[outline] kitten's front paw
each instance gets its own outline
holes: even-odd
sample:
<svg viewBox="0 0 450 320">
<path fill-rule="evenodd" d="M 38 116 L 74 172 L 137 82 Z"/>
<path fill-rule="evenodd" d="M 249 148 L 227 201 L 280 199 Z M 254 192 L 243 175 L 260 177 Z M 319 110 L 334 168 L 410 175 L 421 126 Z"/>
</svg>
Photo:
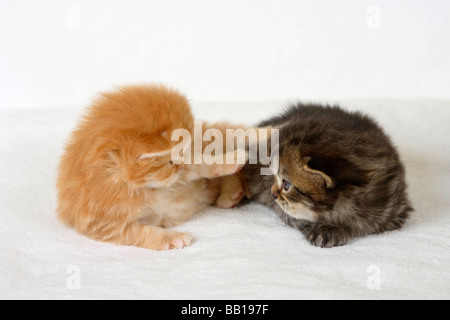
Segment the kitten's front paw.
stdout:
<svg viewBox="0 0 450 320">
<path fill-rule="evenodd" d="M 350 238 L 347 232 L 343 229 L 337 227 L 322 225 L 313 225 L 312 228 L 303 232 L 306 238 L 311 244 L 315 246 L 324 248 L 328 248 L 345 245 Z"/>
<path fill-rule="evenodd" d="M 217 164 L 213 166 L 213 176 L 216 177 L 229 175 L 234 174 L 238 172 L 243 168 L 245 164 L 248 159 L 248 152 L 239 149 L 235 151 L 226 153 L 223 160 L 223 164 Z"/>
<path fill-rule="evenodd" d="M 166 235 L 162 245 L 161 250 L 178 249 L 180 249 L 184 247 L 189 246 L 192 244 L 193 238 L 191 234 L 187 233 L 173 232 L 171 232 Z"/>
<path fill-rule="evenodd" d="M 244 196 L 244 191 L 241 186 L 240 190 L 236 190 L 232 191 L 234 192 L 221 194 L 216 201 L 216 205 L 217 207 L 226 209 L 236 207 L 234 206 L 238 205 Z"/>
</svg>

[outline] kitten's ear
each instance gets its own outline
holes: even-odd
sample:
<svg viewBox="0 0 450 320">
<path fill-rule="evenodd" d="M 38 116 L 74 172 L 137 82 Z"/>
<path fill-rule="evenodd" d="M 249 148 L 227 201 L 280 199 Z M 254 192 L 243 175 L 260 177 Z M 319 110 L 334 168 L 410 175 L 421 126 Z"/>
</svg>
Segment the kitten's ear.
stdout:
<svg viewBox="0 0 450 320">
<path fill-rule="evenodd" d="M 160 157 L 169 155 L 171 153 L 172 149 L 168 149 L 170 150 L 158 151 L 160 152 L 145 153 L 141 154 L 138 156 L 138 160 L 152 159 Z"/>
<path fill-rule="evenodd" d="M 375 172 L 361 169 L 347 160 L 345 159 L 334 157 L 327 157 L 314 156 L 305 158 L 306 162 L 304 170 L 317 173 L 322 175 L 326 182 L 328 188 L 334 187 L 340 185 L 350 184 L 356 186 L 361 186 L 367 184 L 373 176 Z"/>
<path fill-rule="evenodd" d="M 303 167 L 304 170 L 310 173 L 321 176 L 323 179 L 327 188 L 331 188 L 335 187 L 335 184 L 331 177 L 329 176 L 324 172 L 319 170 L 313 169 L 312 168 L 308 166 L 308 163 L 311 159 L 311 157 L 305 157 L 304 159 L 305 163 Z"/>
</svg>

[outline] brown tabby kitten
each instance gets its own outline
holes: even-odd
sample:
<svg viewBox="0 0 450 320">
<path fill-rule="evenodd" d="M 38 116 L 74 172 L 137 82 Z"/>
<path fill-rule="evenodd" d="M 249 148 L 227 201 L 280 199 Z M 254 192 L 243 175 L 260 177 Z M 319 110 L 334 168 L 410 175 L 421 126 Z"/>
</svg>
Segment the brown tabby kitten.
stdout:
<svg viewBox="0 0 450 320">
<path fill-rule="evenodd" d="M 274 176 L 260 176 L 261 164 L 247 164 L 244 168 L 250 198 L 274 209 L 284 222 L 300 230 L 311 244 L 321 247 L 343 246 L 351 238 L 398 229 L 402 226 L 412 210 L 406 194 L 405 172 L 396 150 L 388 137 L 372 119 L 357 112 L 348 112 L 336 107 L 298 104 L 290 107 L 284 114 L 260 123 L 260 127 L 270 126 L 279 129 L 279 167 Z"/>
</svg>

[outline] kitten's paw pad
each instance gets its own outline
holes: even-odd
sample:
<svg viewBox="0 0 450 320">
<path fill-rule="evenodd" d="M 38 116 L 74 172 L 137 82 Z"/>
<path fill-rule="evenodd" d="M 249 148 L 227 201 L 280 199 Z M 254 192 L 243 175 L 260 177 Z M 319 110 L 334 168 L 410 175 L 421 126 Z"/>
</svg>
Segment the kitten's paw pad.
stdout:
<svg viewBox="0 0 450 320">
<path fill-rule="evenodd" d="M 304 232 L 306 238 L 312 245 L 323 248 L 330 248 L 338 246 L 342 246 L 346 244 L 350 237 L 348 235 L 345 231 L 336 227 L 318 226 L 320 227 L 315 227 L 310 230 Z"/>
<path fill-rule="evenodd" d="M 240 203 L 240 202 L 244 196 L 244 194 L 243 190 L 239 190 L 237 191 L 232 193 L 226 194 L 221 194 L 216 201 L 216 205 L 217 207 L 226 209 L 235 207 L 236 205 Z"/>
<path fill-rule="evenodd" d="M 191 245 L 193 240 L 192 234 L 186 233 L 172 232 L 174 233 L 169 234 L 164 242 L 162 247 L 161 250 L 178 249 L 180 249 Z"/>
</svg>

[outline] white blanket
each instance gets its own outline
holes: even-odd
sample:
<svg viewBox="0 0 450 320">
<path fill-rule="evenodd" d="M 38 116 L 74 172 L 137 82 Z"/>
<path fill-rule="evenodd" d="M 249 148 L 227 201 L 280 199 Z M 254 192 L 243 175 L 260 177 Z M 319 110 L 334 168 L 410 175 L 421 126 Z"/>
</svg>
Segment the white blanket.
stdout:
<svg viewBox="0 0 450 320">
<path fill-rule="evenodd" d="M 69 299 L 304 299 L 450 299 L 450 217 L 449 213 L 450 197 L 450 102 L 433 100 L 394 101 L 388 100 L 342 101 L 347 108 L 371 113 L 392 137 L 406 166 L 410 197 L 416 211 L 402 230 L 355 239 L 343 247 L 324 249 L 311 246 L 298 231 L 283 225 L 271 210 L 254 203 L 228 210 L 213 208 L 206 210 L 176 229 L 191 232 L 195 239 L 193 245 L 185 249 L 159 252 L 139 248 L 120 246 L 93 241 L 64 226 L 57 220 L 55 212 L 56 196 L 55 182 L 57 166 L 65 139 L 74 127 L 82 109 L 59 109 L 0 110 L 0 298 Z M 215 120 L 225 119 L 250 124 L 278 113 L 283 103 L 194 103 L 194 113 L 198 119 Z"/>
</svg>

